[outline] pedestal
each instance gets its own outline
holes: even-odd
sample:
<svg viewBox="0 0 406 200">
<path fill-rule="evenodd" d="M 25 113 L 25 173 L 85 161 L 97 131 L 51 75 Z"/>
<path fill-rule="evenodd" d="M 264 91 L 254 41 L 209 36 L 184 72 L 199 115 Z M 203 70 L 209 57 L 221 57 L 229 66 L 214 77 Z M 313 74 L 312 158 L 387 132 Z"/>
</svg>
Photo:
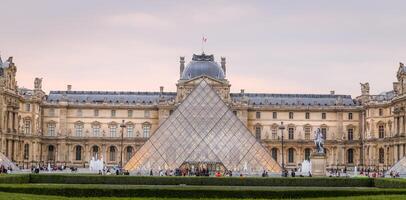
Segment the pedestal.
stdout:
<svg viewBox="0 0 406 200">
<path fill-rule="evenodd" d="M 326 176 L 326 158 L 325 154 L 322 154 L 316 153 L 311 155 L 311 163 L 312 167 L 311 172 L 312 172 L 312 176 Z"/>
</svg>

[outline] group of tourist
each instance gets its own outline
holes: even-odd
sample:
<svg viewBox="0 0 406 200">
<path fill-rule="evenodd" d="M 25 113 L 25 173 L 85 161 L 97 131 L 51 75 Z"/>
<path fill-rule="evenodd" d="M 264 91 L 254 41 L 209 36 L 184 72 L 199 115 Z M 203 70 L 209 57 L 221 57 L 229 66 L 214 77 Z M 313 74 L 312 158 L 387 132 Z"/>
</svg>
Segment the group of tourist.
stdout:
<svg viewBox="0 0 406 200">
<path fill-rule="evenodd" d="M 2 165 L 0 167 L 0 174 L 7 174 L 12 172 L 12 168 L 10 167 L 6 167 Z"/>
</svg>

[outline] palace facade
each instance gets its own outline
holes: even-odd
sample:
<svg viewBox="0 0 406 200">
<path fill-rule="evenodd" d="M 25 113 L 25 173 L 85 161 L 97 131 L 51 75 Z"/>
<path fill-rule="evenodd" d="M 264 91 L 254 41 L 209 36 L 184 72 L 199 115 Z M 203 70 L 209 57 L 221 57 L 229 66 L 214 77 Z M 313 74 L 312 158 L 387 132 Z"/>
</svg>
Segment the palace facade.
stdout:
<svg viewBox="0 0 406 200">
<path fill-rule="evenodd" d="M 290 168 L 297 168 L 303 160 L 309 158 L 315 147 L 313 140 L 315 129 L 320 128 L 326 140 L 325 145 L 328 168 L 371 167 L 381 169 L 387 169 L 406 155 L 406 121 L 405 117 L 406 95 L 406 68 L 401 62 L 396 75 L 397 81 L 393 83 L 393 90 L 375 95 L 369 93 L 369 83 L 361 84 L 361 95 L 354 99 L 348 95 L 336 95 L 333 90 L 328 94 L 293 94 L 247 93 L 242 88 L 240 93 L 230 93 L 230 83 L 226 78 L 226 58 L 221 57 L 220 64 L 216 62 L 213 55 L 193 55 L 192 60 L 185 66 L 185 57 L 180 57 L 180 71 L 176 92 L 165 92 L 162 86 L 158 92 L 82 91 L 72 90 L 72 86 L 68 85 L 66 91 L 51 91 L 47 95 L 42 89 L 42 78 L 35 78 L 33 89 L 19 88 L 16 79 L 17 67 L 11 57 L 4 61 L 0 57 L 0 152 L 20 166 L 29 167 L 33 165 L 44 164 L 74 166 L 88 166 L 91 157 L 103 158 L 107 165 L 112 166 L 127 163 L 130 159 L 194 88 L 201 78 L 207 78 L 210 85 L 239 119 L 246 125 L 251 132 L 269 151 L 274 160 L 281 164 L 283 151 L 285 167 Z M 283 150 L 281 132 L 278 128 L 282 121 L 286 127 L 283 133 Z"/>
</svg>

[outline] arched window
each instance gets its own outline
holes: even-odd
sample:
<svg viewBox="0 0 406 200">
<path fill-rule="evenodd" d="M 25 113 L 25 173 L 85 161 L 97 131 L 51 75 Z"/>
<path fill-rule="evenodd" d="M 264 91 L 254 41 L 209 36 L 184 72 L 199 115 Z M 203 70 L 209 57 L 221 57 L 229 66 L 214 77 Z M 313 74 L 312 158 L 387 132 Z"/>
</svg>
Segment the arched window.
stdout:
<svg viewBox="0 0 406 200">
<path fill-rule="evenodd" d="M 385 136 L 384 125 L 380 125 L 378 126 L 379 138 L 384 138 Z"/>
<path fill-rule="evenodd" d="M 307 148 L 306 148 L 304 153 L 305 159 L 306 160 L 310 160 L 311 149 Z"/>
<path fill-rule="evenodd" d="M 354 150 L 352 149 L 348 149 L 347 154 L 347 162 L 350 164 L 354 163 L 353 156 Z"/>
<path fill-rule="evenodd" d="M 288 151 L 288 161 L 289 163 L 293 163 L 294 161 L 294 149 L 293 148 L 289 148 Z"/>
<path fill-rule="evenodd" d="M 128 146 L 126 150 L 126 154 L 127 152 L 126 156 L 126 160 L 128 161 L 132 158 L 133 154 L 133 148 L 130 146 Z"/>
<path fill-rule="evenodd" d="M 96 159 L 100 158 L 99 157 L 99 147 L 97 146 L 93 146 L 92 149 L 92 157 L 94 157 Z"/>
<path fill-rule="evenodd" d="M 109 150 L 110 154 L 110 161 L 116 161 L 116 150 L 114 146 L 110 146 Z"/>
<path fill-rule="evenodd" d="M 78 146 L 75 147 L 75 160 L 80 161 L 78 160 L 82 160 L 82 147 L 78 145 Z"/>
<path fill-rule="evenodd" d="M 271 155 L 274 160 L 277 161 L 277 150 L 278 152 L 277 148 L 272 148 L 271 151 Z"/>
<path fill-rule="evenodd" d="M 48 160 L 50 161 L 54 161 L 55 159 L 54 155 L 55 157 L 55 150 L 53 145 L 49 145 L 48 148 Z"/>
<path fill-rule="evenodd" d="M 29 144 L 25 144 L 24 147 L 24 160 L 28 160 L 29 158 Z"/>
<path fill-rule="evenodd" d="M 384 150 L 385 149 L 381 148 L 379 150 L 379 163 L 383 164 L 384 162 Z"/>
<path fill-rule="evenodd" d="M 258 140 L 262 139 L 261 138 L 261 127 L 260 126 L 256 126 L 255 129 L 255 138 Z"/>
<path fill-rule="evenodd" d="M 148 138 L 150 135 L 151 125 L 147 123 L 146 123 L 144 124 L 143 125 L 143 137 Z"/>
</svg>

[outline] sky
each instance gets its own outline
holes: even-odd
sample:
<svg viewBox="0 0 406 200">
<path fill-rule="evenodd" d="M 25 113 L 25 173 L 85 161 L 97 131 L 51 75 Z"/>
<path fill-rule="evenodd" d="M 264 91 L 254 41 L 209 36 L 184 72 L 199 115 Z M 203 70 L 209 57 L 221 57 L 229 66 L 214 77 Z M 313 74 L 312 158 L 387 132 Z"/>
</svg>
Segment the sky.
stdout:
<svg viewBox="0 0 406 200">
<path fill-rule="evenodd" d="M 159 91 L 159 86 L 164 86 L 166 91 L 176 91 L 176 83 L 179 78 L 179 56 L 185 56 L 188 63 L 194 53 L 201 53 L 202 34 L 208 39 L 204 49 L 207 54 L 213 54 L 219 63 L 221 55 L 227 58 L 227 78 L 230 82 L 232 92 L 239 92 L 242 88 L 247 93 L 259 92 L 264 93 L 307 93 L 326 94 L 333 89 L 338 94 L 347 94 L 355 97 L 360 94 L 360 82 L 370 82 L 371 94 L 392 90 L 392 82 L 396 81 L 396 72 L 401 61 L 406 62 L 406 0 L 387 0 L 383 1 L 367 0 L 342 0 L 338 1 L 310 0 L 218 1 L 214 0 L 208 1 L 176 0 L 172 1 L 102 0 L 34 0 L 0 0 L 0 53 L 3 60 L 12 55 L 17 66 L 17 78 L 19 87 L 33 88 L 34 77 L 43 77 L 43 89 L 47 92 L 51 90 L 65 90 L 67 84 L 73 85 L 73 90 L 132 91 Z"/>
</svg>

